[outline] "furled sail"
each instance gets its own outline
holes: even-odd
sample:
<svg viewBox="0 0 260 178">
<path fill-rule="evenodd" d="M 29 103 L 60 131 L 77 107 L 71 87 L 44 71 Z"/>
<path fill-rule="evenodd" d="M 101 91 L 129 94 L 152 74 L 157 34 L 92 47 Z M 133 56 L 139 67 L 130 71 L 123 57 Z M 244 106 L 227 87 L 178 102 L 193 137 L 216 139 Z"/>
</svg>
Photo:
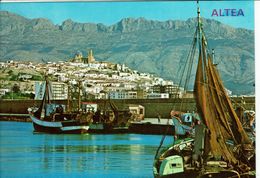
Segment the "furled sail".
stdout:
<svg viewBox="0 0 260 178">
<path fill-rule="evenodd" d="M 235 164 L 239 163 L 234 154 L 226 144 L 227 139 L 232 139 L 236 145 L 239 144 L 248 144 L 251 142 L 249 138 L 243 128 L 242 125 L 233 108 L 230 100 L 227 95 L 223 84 L 220 78 L 217 70 L 215 66 L 212 62 L 211 56 L 207 50 L 207 42 L 204 33 L 201 28 L 198 35 L 199 41 L 199 56 L 194 87 L 194 93 L 196 101 L 198 111 L 200 115 L 208 129 L 208 136 L 206 140 L 208 141 L 208 145 L 205 145 L 204 156 L 212 155 L 215 158 L 223 158 L 230 163 Z M 197 27 L 200 28 L 200 23 Z"/>
<path fill-rule="evenodd" d="M 204 38 L 202 38 L 202 52 L 200 49 L 198 65 L 196 75 L 194 90 L 198 110 L 203 120 L 209 131 L 208 135 L 208 139 L 209 145 L 205 145 L 206 149 L 204 155 L 211 153 L 213 157 L 219 158 L 222 156 L 227 160 L 235 164 L 237 163 L 237 160 L 228 148 L 224 141 L 226 141 L 224 137 L 227 137 L 228 133 L 226 130 L 227 124 L 220 119 L 220 115 L 216 112 L 217 108 L 220 108 L 221 106 L 216 105 L 216 95 L 215 98 L 212 89 L 211 83 L 211 79 L 208 75 L 210 71 L 207 64 L 206 55 L 204 48 Z M 219 91 L 215 91 L 216 93 Z"/>
</svg>

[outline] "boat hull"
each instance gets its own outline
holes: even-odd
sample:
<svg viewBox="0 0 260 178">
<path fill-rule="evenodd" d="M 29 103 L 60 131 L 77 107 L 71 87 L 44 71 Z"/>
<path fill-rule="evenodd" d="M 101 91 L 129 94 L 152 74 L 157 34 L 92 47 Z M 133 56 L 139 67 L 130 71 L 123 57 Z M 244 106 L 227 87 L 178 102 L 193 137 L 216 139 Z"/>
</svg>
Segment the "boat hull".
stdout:
<svg viewBox="0 0 260 178">
<path fill-rule="evenodd" d="M 186 172 L 178 173 L 174 174 L 164 175 L 155 174 L 154 177 L 157 178 L 195 178 L 199 176 L 198 173 L 198 172 L 193 171 L 191 172 Z M 222 178 L 224 178 L 223 176 Z"/>
<path fill-rule="evenodd" d="M 153 124 L 147 123 L 131 123 L 131 125 L 129 127 L 129 132 L 139 134 L 149 134 L 168 135 L 173 135 L 175 134 L 174 130 L 174 126 L 172 125 Z"/>
<path fill-rule="evenodd" d="M 88 131 L 89 133 L 102 134 L 122 134 L 129 133 L 129 131 L 128 127 L 116 127 L 109 124 L 101 123 L 91 123 Z"/>
<path fill-rule="evenodd" d="M 37 118 L 33 116 L 30 116 L 33 122 L 33 125 L 35 132 L 49 133 L 52 134 L 83 134 L 88 132 L 89 126 L 87 123 L 81 123 L 78 121 L 66 121 L 56 122 L 44 121 Z"/>
</svg>

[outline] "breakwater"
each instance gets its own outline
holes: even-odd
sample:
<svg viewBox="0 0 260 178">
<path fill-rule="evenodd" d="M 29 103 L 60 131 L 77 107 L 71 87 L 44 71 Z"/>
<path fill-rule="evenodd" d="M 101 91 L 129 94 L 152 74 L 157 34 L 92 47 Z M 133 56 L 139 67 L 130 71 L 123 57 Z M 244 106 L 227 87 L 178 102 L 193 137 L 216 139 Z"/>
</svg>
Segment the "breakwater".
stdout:
<svg viewBox="0 0 260 178">
<path fill-rule="evenodd" d="M 172 109 L 176 110 L 180 110 L 180 108 L 184 108 L 181 110 L 185 112 L 190 111 L 196 111 L 196 106 L 194 98 L 183 98 L 181 99 L 133 99 L 115 100 L 111 100 L 119 109 L 127 107 L 128 104 L 136 104 L 141 105 L 145 107 L 145 117 L 152 118 L 157 117 L 158 113 L 164 118 L 169 118 L 169 113 Z M 27 114 L 28 107 L 34 106 L 39 107 L 41 102 L 40 100 L 0 100 L 0 113 L 23 114 Z M 231 98 L 232 102 L 235 107 L 243 103 L 243 107 L 248 110 L 255 109 L 255 97 L 244 97 L 243 99 L 240 97 L 234 97 L 236 98 Z M 103 108 L 106 104 L 108 107 L 108 100 L 92 100 L 88 102 L 97 103 L 99 107 Z M 60 100 L 52 102 L 62 104 L 67 104 L 67 100 Z"/>
</svg>

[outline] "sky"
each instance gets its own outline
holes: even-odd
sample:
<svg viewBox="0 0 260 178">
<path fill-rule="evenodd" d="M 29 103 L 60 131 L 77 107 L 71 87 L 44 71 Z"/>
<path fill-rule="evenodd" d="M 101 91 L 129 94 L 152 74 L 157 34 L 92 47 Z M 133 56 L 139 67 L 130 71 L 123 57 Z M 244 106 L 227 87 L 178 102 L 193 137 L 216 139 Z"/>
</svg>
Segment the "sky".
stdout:
<svg viewBox="0 0 260 178">
<path fill-rule="evenodd" d="M 98 23 L 102 23 L 106 25 L 112 25 L 124 18 L 130 17 L 134 18 L 143 17 L 150 20 L 157 20 L 161 21 L 172 20 L 186 20 L 189 18 L 197 16 L 196 1 L 151 1 L 141 2 L 40 2 L 0 2 L 0 10 L 5 11 L 9 11 L 23 16 L 27 18 L 46 18 L 50 20 L 55 24 L 60 24 L 67 19 L 71 19 L 76 22 L 87 23 L 85 22 Z M 200 1 L 201 16 L 207 18 L 214 19 L 231 26 L 249 29 L 254 29 L 254 1 Z M 244 16 L 211 16 L 214 9 L 217 11 L 227 9 L 236 9 L 237 12 L 242 9 Z"/>
</svg>

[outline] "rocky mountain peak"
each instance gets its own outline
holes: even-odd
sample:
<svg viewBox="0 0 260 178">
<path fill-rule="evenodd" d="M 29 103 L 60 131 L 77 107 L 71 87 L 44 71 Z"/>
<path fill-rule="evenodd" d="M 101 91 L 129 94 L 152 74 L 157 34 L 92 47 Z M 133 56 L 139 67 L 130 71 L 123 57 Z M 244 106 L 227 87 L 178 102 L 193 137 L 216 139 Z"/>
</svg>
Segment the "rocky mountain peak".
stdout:
<svg viewBox="0 0 260 178">
<path fill-rule="evenodd" d="M 193 38 L 197 22 L 197 18 L 191 18 L 185 21 L 175 20 L 159 21 L 142 18 L 126 18 L 112 25 L 108 26 L 101 24 L 75 22 L 70 19 L 66 20 L 60 25 L 55 25 L 47 19 L 40 18 L 36 19 L 27 19 L 21 16 L 10 13 L 6 11 L 0 11 L 0 37 L 1 41 L 0 56 L 1 61 L 10 59 L 21 60 L 31 60 L 40 61 L 43 59 L 47 61 L 66 60 L 74 56 L 75 52 L 78 50 L 94 49 L 96 60 L 104 60 L 116 63 L 123 63 L 132 68 L 144 72 L 149 72 L 170 80 L 177 82 L 178 78 L 177 72 L 181 69 L 182 63 L 186 58 Z M 215 60 L 218 64 L 218 68 L 228 89 L 238 93 L 254 91 L 252 83 L 254 82 L 254 32 L 251 30 L 236 28 L 223 24 L 215 20 L 207 19 L 202 18 L 203 25 L 210 47 L 215 49 Z"/>
<path fill-rule="evenodd" d="M 55 30 L 56 28 L 54 24 L 49 20 L 44 18 L 36 18 L 38 19 L 34 19 L 30 21 L 29 26 L 31 26 L 33 30 Z"/>
<path fill-rule="evenodd" d="M 74 23 L 72 20 L 73 19 L 68 19 L 64 21 L 63 21 L 62 25 L 60 27 L 61 30 L 64 31 L 71 31 L 73 29 Z"/>
</svg>

